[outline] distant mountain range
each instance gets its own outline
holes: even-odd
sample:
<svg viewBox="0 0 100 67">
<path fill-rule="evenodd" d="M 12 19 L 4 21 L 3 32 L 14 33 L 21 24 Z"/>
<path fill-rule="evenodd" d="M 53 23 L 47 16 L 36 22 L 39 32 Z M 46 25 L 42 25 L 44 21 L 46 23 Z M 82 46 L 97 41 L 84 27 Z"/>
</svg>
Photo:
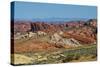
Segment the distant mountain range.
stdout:
<svg viewBox="0 0 100 67">
<path fill-rule="evenodd" d="M 78 21 L 80 20 L 83 21 L 81 20 L 86 21 L 89 19 L 83 18 L 35 18 L 31 20 L 34 21 L 40 21 L 53 22 L 60 22 L 73 21 Z"/>
<path fill-rule="evenodd" d="M 16 19 L 13 21 L 27 21 L 25 22 L 30 21 L 35 22 L 39 21 L 40 22 L 53 23 L 62 23 L 72 21 L 86 21 L 90 19 L 87 18 L 33 18 L 32 20 L 22 19 Z M 91 17 L 91 19 L 92 19 L 92 18 Z"/>
</svg>

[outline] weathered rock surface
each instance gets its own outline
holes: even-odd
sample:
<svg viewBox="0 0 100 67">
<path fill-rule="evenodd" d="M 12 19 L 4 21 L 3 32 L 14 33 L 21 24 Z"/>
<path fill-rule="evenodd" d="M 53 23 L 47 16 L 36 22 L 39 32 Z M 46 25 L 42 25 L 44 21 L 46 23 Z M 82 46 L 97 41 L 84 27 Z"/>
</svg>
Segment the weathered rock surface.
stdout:
<svg viewBox="0 0 100 67">
<path fill-rule="evenodd" d="M 58 24 L 49 23 L 41 22 L 28 22 L 16 21 L 14 24 L 14 34 L 15 32 L 14 37 L 15 41 L 18 40 L 23 41 L 23 43 L 18 43 L 18 45 L 15 45 L 15 50 L 17 51 L 22 50 L 23 52 L 27 50 L 28 51 L 33 51 L 38 49 L 40 50 L 49 49 L 64 48 L 74 47 L 81 46 L 81 44 L 87 44 L 85 45 L 89 44 L 96 43 L 97 37 L 96 38 L 97 32 L 97 26 L 96 28 L 97 21 L 94 19 L 92 19 L 86 22 L 87 21 L 72 21 L 64 23 Z M 22 47 L 24 48 L 26 49 L 22 49 Z M 20 45 L 23 44 L 25 45 Z M 35 43 L 36 42 L 38 43 Z"/>
</svg>

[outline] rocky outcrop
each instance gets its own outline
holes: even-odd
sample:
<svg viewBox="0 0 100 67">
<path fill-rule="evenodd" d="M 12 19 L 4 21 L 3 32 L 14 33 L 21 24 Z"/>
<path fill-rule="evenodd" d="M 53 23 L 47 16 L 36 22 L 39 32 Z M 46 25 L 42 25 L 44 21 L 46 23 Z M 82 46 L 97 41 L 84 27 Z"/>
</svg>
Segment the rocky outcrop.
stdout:
<svg viewBox="0 0 100 67">
<path fill-rule="evenodd" d="M 51 43 L 57 44 L 55 45 L 57 46 L 64 47 L 68 46 L 73 47 L 81 46 L 79 42 L 76 40 L 72 38 L 67 39 L 69 38 L 64 38 L 59 35 L 56 33 L 55 34 L 51 36 L 50 44 Z"/>
<path fill-rule="evenodd" d="M 90 19 L 88 22 L 91 24 L 89 25 L 96 28 L 97 26 L 97 20 L 95 19 Z"/>
<path fill-rule="evenodd" d="M 30 22 L 18 21 L 17 20 L 14 24 L 14 33 L 21 32 L 21 33 L 26 32 L 32 29 L 31 28 Z"/>
<path fill-rule="evenodd" d="M 69 37 L 71 37 L 83 43 L 87 43 L 86 44 L 95 42 L 96 40 L 96 33 L 93 31 L 97 28 L 92 28 L 88 26 L 85 26 L 79 29 L 67 31 L 65 34 L 69 35 Z"/>
<path fill-rule="evenodd" d="M 69 21 L 71 22 L 67 22 L 64 24 L 68 27 L 73 28 L 71 27 L 78 28 L 84 26 L 85 21 Z"/>
</svg>

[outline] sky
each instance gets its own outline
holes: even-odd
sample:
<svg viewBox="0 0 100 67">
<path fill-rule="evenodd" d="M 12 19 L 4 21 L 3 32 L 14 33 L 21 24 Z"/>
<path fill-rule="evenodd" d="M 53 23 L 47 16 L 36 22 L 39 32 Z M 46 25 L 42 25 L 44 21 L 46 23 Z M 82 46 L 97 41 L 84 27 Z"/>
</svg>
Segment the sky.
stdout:
<svg viewBox="0 0 100 67">
<path fill-rule="evenodd" d="M 85 18 L 89 19 L 93 18 L 97 18 L 97 7 L 95 6 L 84 6 L 80 5 L 82 6 L 78 5 L 74 5 L 62 4 L 57 4 L 43 3 L 29 2 L 20 2 L 16 1 L 12 3 L 14 3 L 14 19 L 27 20 L 31 20 L 35 18 Z M 13 6 L 12 4 L 11 6 Z"/>
</svg>

